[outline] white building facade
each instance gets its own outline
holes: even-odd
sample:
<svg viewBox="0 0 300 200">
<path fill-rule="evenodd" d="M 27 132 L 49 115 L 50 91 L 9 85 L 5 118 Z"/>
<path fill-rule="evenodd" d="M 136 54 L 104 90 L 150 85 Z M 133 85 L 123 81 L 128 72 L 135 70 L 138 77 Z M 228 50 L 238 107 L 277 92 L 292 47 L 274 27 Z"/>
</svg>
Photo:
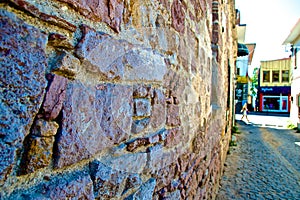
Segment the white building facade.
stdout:
<svg viewBox="0 0 300 200">
<path fill-rule="evenodd" d="M 298 21 L 292 29 L 290 33 L 286 39 L 283 44 L 286 45 L 291 45 L 291 76 L 291 102 L 290 119 L 293 124 L 297 125 L 299 131 L 300 129 L 300 18 Z"/>
</svg>

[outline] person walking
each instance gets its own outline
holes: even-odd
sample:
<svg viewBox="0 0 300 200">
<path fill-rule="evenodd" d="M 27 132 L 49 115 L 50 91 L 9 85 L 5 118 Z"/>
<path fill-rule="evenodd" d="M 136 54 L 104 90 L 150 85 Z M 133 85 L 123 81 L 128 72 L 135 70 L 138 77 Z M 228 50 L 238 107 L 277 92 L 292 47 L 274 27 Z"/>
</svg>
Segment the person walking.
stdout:
<svg viewBox="0 0 300 200">
<path fill-rule="evenodd" d="M 249 124 L 249 122 L 250 122 L 247 116 L 248 114 L 248 112 L 247 103 L 245 103 L 242 108 L 241 110 L 242 114 L 242 116 L 241 120 L 243 120 L 244 116 L 245 117 Z"/>
</svg>

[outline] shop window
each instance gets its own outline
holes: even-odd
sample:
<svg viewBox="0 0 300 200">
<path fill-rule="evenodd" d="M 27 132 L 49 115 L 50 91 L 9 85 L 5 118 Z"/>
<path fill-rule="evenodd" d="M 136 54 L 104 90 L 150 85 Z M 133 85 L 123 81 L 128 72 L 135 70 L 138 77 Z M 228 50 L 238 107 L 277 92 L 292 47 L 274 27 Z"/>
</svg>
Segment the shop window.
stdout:
<svg viewBox="0 0 300 200">
<path fill-rule="evenodd" d="M 283 70 L 282 73 L 282 80 L 280 81 L 285 82 L 289 82 L 289 70 Z"/>
<path fill-rule="evenodd" d="M 288 96 L 267 96 L 263 97 L 263 111 L 272 112 L 288 112 Z"/>
<path fill-rule="evenodd" d="M 265 97 L 264 100 L 264 110 L 269 111 L 274 110 L 272 111 L 277 110 L 275 111 L 279 110 L 279 106 L 280 98 L 278 97 Z"/>
<path fill-rule="evenodd" d="M 279 82 L 279 72 L 277 69 L 276 71 L 272 71 L 272 82 Z"/>
<path fill-rule="evenodd" d="M 263 71 L 263 82 L 270 82 L 270 71 Z"/>
</svg>

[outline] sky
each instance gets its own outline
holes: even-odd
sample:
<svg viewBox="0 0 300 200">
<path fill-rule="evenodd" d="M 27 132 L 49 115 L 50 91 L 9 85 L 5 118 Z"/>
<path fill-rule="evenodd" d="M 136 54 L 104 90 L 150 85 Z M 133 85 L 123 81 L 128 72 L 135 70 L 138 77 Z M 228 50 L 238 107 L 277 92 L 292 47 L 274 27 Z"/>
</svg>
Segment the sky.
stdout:
<svg viewBox="0 0 300 200">
<path fill-rule="evenodd" d="M 274 60 L 288 57 L 291 54 L 285 51 L 286 47 L 282 44 L 289 34 L 291 30 L 294 26 L 300 17 L 300 0 L 235 0 L 235 5 L 236 9 L 239 9 L 240 13 L 241 24 L 246 24 L 246 32 L 245 43 L 256 43 L 256 47 L 253 58 L 251 68 L 259 67 L 261 61 L 270 60 Z"/>
</svg>

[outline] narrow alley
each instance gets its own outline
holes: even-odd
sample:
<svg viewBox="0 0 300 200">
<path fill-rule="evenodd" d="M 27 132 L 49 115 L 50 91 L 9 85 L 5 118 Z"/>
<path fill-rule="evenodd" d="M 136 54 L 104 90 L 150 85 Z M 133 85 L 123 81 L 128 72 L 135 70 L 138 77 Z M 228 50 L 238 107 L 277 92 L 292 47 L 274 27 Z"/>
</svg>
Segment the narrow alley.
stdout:
<svg viewBox="0 0 300 200">
<path fill-rule="evenodd" d="M 252 124 L 248 125 L 241 121 L 237 121 L 237 125 L 239 133 L 235 135 L 237 139 L 237 146 L 231 146 L 225 163 L 224 172 L 220 185 L 221 185 L 216 200 L 251 199 L 259 200 L 262 199 L 271 199 L 269 200 L 280 199 L 295 200 L 300 199 L 300 147 L 295 143 L 300 142 L 300 133 L 297 133 L 293 130 L 280 129 L 256 126 Z"/>
</svg>

